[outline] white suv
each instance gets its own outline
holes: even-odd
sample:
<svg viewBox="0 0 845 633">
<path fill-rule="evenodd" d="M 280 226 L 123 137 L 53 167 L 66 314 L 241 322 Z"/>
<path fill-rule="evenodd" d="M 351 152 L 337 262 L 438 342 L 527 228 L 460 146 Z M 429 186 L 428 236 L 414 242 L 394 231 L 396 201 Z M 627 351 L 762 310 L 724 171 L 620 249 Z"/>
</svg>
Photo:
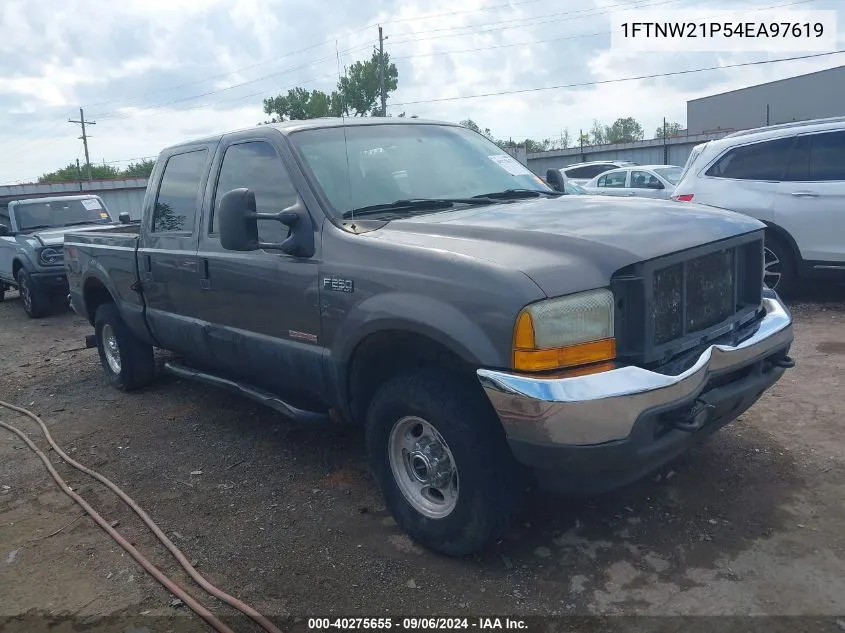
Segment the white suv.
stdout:
<svg viewBox="0 0 845 633">
<path fill-rule="evenodd" d="M 780 293 L 788 294 L 802 278 L 819 277 L 845 279 L 845 116 L 772 126 L 733 133 L 723 138 L 695 146 L 672 196 L 674 200 L 699 203 L 747 214 L 767 224 L 765 252 L 765 283 Z"/>
</svg>

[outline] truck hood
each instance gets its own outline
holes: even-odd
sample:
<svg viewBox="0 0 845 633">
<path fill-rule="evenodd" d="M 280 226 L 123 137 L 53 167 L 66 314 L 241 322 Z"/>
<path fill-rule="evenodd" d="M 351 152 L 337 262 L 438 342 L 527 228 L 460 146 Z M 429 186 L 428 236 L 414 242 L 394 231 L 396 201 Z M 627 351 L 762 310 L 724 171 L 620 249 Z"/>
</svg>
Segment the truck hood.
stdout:
<svg viewBox="0 0 845 633">
<path fill-rule="evenodd" d="M 558 198 L 542 198 L 427 214 L 390 222 L 382 229 L 368 235 L 416 247 L 441 249 L 526 273 L 549 297 L 607 285 L 613 273 L 625 266 L 694 247 L 762 229 L 764 225 L 753 218 L 696 204 L 640 198 L 617 198 L 606 196 L 562 196 Z"/>
<path fill-rule="evenodd" d="M 72 226 L 43 229 L 28 233 L 20 234 L 20 238 L 28 238 L 38 242 L 38 246 L 61 246 L 64 240 L 64 236 L 69 233 L 75 233 L 102 230 L 114 226 L 116 223 L 99 223 L 97 224 Z"/>
</svg>

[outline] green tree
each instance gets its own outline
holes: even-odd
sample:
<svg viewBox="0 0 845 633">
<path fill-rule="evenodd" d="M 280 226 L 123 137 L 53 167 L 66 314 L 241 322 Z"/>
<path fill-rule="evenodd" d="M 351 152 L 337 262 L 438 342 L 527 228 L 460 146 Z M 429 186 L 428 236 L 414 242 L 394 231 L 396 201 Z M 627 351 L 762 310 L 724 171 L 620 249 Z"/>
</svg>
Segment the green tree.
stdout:
<svg viewBox="0 0 845 633">
<path fill-rule="evenodd" d="M 384 75 L 383 80 L 387 96 L 398 88 L 398 71 L 395 64 L 391 63 L 389 54 L 374 50 L 370 60 L 356 62 L 346 69 L 345 75 L 338 80 L 338 90 L 347 109 L 352 111 L 355 116 L 377 116 L 381 115 L 380 90 L 380 66 Z"/>
<path fill-rule="evenodd" d="M 605 143 L 628 143 L 638 141 L 644 139 L 644 132 L 642 126 L 632 117 L 618 118 L 611 126 L 607 126 L 605 130 Z"/>
<path fill-rule="evenodd" d="M 607 127 L 597 120 L 594 120 L 590 132 L 591 144 L 595 145 L 599 145 L 607 143 Z"/>
<path fill-rule="evenodd" d="M 323 117 L 352 116 L 377 116 L 381 114 L 379 71 L 379 64 L 383 66 L 385 91 L 388 95 L 398 88 L 398 71 L 395 64 L 391 63 L 387 52 L 382 56 L 378 51 L 374 51 L 370 60 L 356 62 L 346 69 L 345 75 L 338 80 L 336 89 L 330 93 L 318 90 L 309 91 L 300 87 L 292 88 L 285 94 L 263 100 L 263 111 L 272 118 L 266 124 L 288 120 L 299 120 Z"/>
<path fill-rule="evenodd" d="M 584 145 L 591 145 L 590 133 L 580 133 L 580 134 L 577 140 L 577 143 L 579 146 Z"/>
<path fill-rule="evenodd" d="M 39 183 L 54 183 L 72 181 L 83 179 L 87 179 L 87 169 L 83 164 L 78 171 L 76 163 L 69 163 L 68 165 L 53 172 L 43 174 L 38 180 Z M 121 172 L 116 168 L 110 165 L 103 165 L 91 164 L 91 175 L 92 179 L 111 179 L 121 177 Z"/>
<path fill-rule="evenodd" d="M 148 178 L 151 174 L 155 164 L 155 160 L 143 160 L 137 163 L 131 163 L 121 172 L 121 176 L 125 178 Z"/>
<path fill-rule="evenodd" d="M 339 116 L 343 113 L 342 102 L 338 92 L 334 91 L 330 94 L 317 90 L 309 91 L 300 87 L 289 89 L 286 95 L 281 95 L 263 100 L 264 112 L 272 117 L 270 122 L 276 122 L 288 120 L 299 120 L 333 116 Z"/>
<path fill-rule="evenodd" d="M 664 137 L 664 133 L 667 138 L 679 135 L 683 130 L 683 126 L 677 122 L 667 122 L 664 131 L 664 126 L 662 125 L 656 128 L 654 138 L 658 139 Z"/>
<path fill-rule="evenodd" d="M 482 129 L 476 122 L 471 119 L 466 119 L 459 122 L 459 124 L 481 134 L 490 139 L 493 140 L 493 136 L 491 130 L 487 128 Z"/>
</svg>

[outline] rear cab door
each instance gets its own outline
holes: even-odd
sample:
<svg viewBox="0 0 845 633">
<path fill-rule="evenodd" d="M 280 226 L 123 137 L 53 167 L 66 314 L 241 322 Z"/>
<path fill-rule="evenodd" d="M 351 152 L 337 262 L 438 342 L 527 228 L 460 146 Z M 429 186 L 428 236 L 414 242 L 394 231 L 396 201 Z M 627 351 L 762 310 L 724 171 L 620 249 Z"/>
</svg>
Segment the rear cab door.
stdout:
<svg viewBox="0 0 845 633">
<path fill-rule="evenodd" d="M 197 301 L 199 293 L 199 270 L 197 262 L 198 235 L 205 185 L 217 143 L 200 143 L 173 148 L 162 154 L 156 164 L 144 202 L 143 223 L 137 256 L 138 274 L 144 293 L 147 321 L 153 334 L 163 347 L 193 358 L 205 356 L 201 329 L 197 320 Z"/>
<path fill-rule="evenodd" d="M 783 180 L 777 187 L 778 193 L 775 204 L 775 221 L 792 235 L 799 248 L 803 259 L 811 266 L 823 268 L 845 267 L 845 129 L 797 135 Z"/>
</svg>

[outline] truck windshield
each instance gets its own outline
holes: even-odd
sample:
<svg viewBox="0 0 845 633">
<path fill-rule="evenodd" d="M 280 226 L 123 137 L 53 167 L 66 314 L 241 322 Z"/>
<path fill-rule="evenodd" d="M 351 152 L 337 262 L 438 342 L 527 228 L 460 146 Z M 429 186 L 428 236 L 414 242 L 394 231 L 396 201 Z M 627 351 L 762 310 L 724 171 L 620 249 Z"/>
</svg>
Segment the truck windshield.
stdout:
<svg viewBox="0 0 845 633">
<path fill-rule="evenodd" d="M 290 134 L 291 141 L 311 170 L 337 215 L 342 216 L 350 211 L 376 205 L 388 205 L 397 200 L 470 198 L 486 194 L 511 190 L 528 190 L 546 193 L 555 193 L 523 165 L 499 147 L 479 134 L 463 127 L 418 123 L 410 124 L 361 125 L 304 130 Z M 418 214 L 420 208 L 407 210 Z"/>
<path fill-rule="evenodd" d="M 108 213 L 99 200 L 93 198 L 89 199 L 62 200 L 46 202 L 28 202 L 17 205 L 15 209 L 15 216 L 18 230 L 22 231 L 40 228 L 56 228 L 86 224 L 104 224 L 112 221 Z"/>
</svg>

